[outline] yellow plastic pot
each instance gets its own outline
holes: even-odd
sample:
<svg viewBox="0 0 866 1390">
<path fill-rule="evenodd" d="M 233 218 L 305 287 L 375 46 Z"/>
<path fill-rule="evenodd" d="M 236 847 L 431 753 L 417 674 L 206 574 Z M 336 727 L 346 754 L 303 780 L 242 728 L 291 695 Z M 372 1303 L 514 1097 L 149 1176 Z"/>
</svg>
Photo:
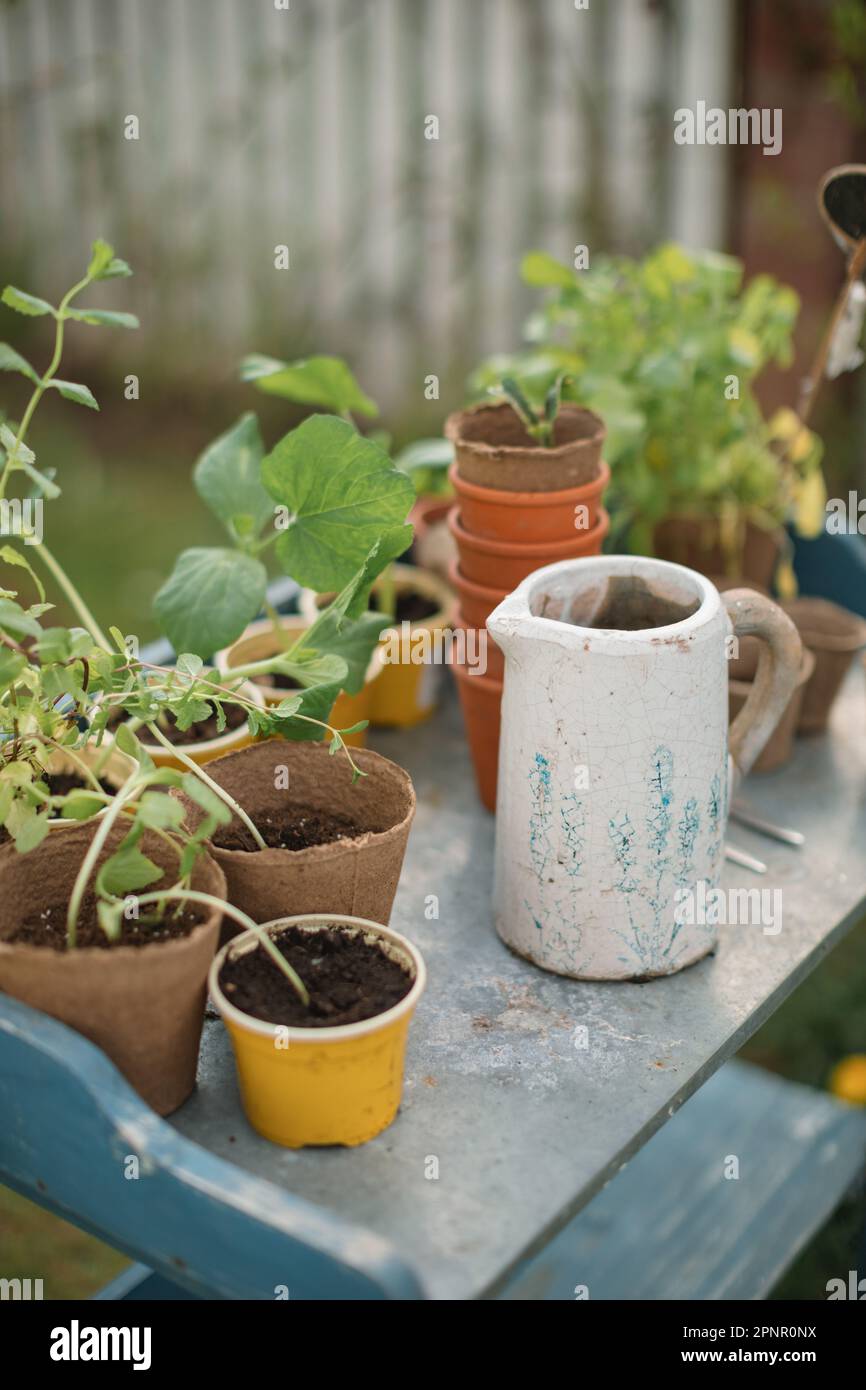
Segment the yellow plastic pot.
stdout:
<svg viewBox="0 0 866 1390">
<path fill-rule="evenodd" d="M 408 1025 L 427 980 L 423 957 L 409 940 L 384 926 L 365 919 L 336 915 L 310 915 L 283 918 L 263 925 L 270 934 L 291 925 L 313 932 L 329 930 L 333 926 L 347 927 L 381 943 L 415 978 L 409 993 L 393 1008 L 371 1019 L 350 1025 L 307 1029 L 275 1025 L 245 1014 L 232 1005 L 220 989 L 219 974 L 226 959 L 256 948 L 256 935 L 248 931 L 226 944 L 214 958 L 209 977 L 210 994 L 227 1027 L 233 1045 L 243 1104 L 249 1123 L 268 1140 L 290 1148 L 318 1145 L 358 1145 L 375 1137 L 394 1120 L 401 1101 Z"/>
<path fill-rule="evenodd" d="M 439 701 L 444 673 L 442 659 L 430 659 L 425 652 L 425 642 L 432 655 L 443 646 L 454 616 L 455 600 L 452 589 L 435 574 L 414 566 L 394 564 L 387 573 L 392 576 L 397 594 L 411 590 L 437 603 L 437 611 L 426 618 L 407 624 L 408 632 L 404 637 L 399 628 L 387 629 L 380 640 L 383 662 L 382 670 L 371 689 L 370 721 L 374 726 L 408 728 L 425 721 L 434 713 Z M 314 615 L 321 600 L 307 591 L 301 599 L 302 612 L 309 621 Z"/>
<path fill-rule="evenodd" d="M 238 641 L 218 654 L 216 661 L 219 669 L 227 673 L 235 668 L 273 657 L 279 649 L 272 622 L 266 618 L 250 624 Z M 373 654 L 367 669 L 364 686 L 356 695 L 343 691 L 338 695 L 328 721 L 334 728 L 348 728 L 357 723 L 371 718 L 371 684 L 378 676 L 384 663 L 378 647 Z M 292 692 L 269 685 L 250 682 L 258 692 L 265 705 L 278 704 Z M 281 618 L 280 627 L 294 640 L 302 634 L 310 624 L 306 617 L 292 616 Z M 364 747 L 366 743 L 366 729 L 346 736 L 345 743 L 354 747 Z"/>
</svg>

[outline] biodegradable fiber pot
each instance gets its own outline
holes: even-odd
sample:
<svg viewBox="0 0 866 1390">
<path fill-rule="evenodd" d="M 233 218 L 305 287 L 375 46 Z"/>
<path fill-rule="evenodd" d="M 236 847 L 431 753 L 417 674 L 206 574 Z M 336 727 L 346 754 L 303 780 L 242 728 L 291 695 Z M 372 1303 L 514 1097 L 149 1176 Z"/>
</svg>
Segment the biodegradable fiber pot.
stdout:
<svg viewBox="0 0 866 1390">
<path fill-rule="evenodd" d="M 805 645 L 815 656 L 814 671 L 805 686 L 797 723 L 797 732 L 801 734 L 818 734 L 826 729 L 831 709 L 856 652 L 866 644 L 866 621 L 842 607 L 824 599 L 804 597 L 787 602 L 782 605 L 795 624 Z"/>
<path fill-rule="evenodd" d="M 750 770 L 789 701 L 800 669 L 802 645 L 791 620 L 769 600 L 743 589 L 720 595 L 708 579 L 691 570 L 642 556 L 608 556 L 566 561 L 530 576 L 488 619 L 488 629 L 506 654 L 497 800 L 494 912 L 498 933 L 513 950 L 554 972 L 585 979 L 638 979 L 673 973 L 704 956 L 715 945 L 717 926 L 696 904 L 698 884 L 714 889 L 722 868 L 729 784 Z M 768 643 L 749 698 L 728 732 L 727 640 L 732 634 L 760 636 Z"/>
<path fill-rule="evenodd" d="M 479 538 L 523 544 L 564 542 L 574 537 L 576 530 L 589 531 L 596 525 L 602 496 L 610 480 L 610 471 L 606 462 L 601 460 L 595 477 L 588 482 L 572 488 L 550 492 L 510 491 L 500 488 L 478 486 L 461 477 L 453 464 L 449 474 L 459 502 L 461 523 L 466 531 Z"/>
<path fill-rule="evenodd" d="M 467 580 L 485 586 L 501 586 L 510 591 L 535 570 L 557 561 L 599 554 L 609 527 L 609 516 L 602 508 L 591 530 L 575 530 L 563 541 L 521 543 L 513 541 L 493 540 L 475 536 L 465 529 L 459 509 L 455 507 L 449 515 L 449 526 L 458 546 L 460 571 Z"/>
<path fill-rule="evenodd" d="M 407 1030 L 426 981 L 423 958 L 409 940 L 377 922 L 336 914 L 299 916 L 265 924 L 271 936 L 290 925 L 315 933 L 339 927 L 362 933 L 368 941 L 377 941 L 412 977 L 411 989 L 394 1007 L 376 1016 L 353 1024 L 321 1028 L 279 1027 L 240 1011 L 227 999 L 220 985 L 220 974 L 228 957 L 256 949 L 257 941 L 249 931 L 224 946 L 213 962 L 209 982 L 211 996 L 223 1017 L 233 1044 L 244 1108 L 251 1125 L 267 1139 L 293 1149 L 311 1145 L 357 1145 L 373 1138 L 394 1120 L 401 1100 Z"/>
<path fill-rule="evenodd" d="M 561 406 L 555 425 L 553 447 L 544 447 L 534 441 L 509 403 L 481 404 L 451 415 L 446 422 L 445 435 L 454 443 L 456 472 L 459 477 L 480 487 L 515 492 L 555 492 L 585 485 L 597 477 L 606 430 L 602 420 L 592 412 L 578 405 L 566 403 Z"/>
<path fill-rule="evenodd" d="M 265 823 L 271 814 L 284 812 L 287 805 L 344 816 L 362 829 L 360 835 L 298 850 L 275 848 L 251 851 L 211 846 L 211 854 L 226 876 L 228 900 L 259 923 L 290 915 L 329 912 L 345 913 L 388 924 L 415 808 L 415 794 L 410 777 L 400 766 L 368 749 L 353 751 L 353 759 L 366 775 L 353 784 L 345 753 L 331 756 L 326 743 L 267 740 L 209 764 L 208 775 L 229 792 L 255 823 Z M 189 822 L 196 824 L 202 813 L 183 793 L 171 792 L 183 801 Z"/>
<path fill-rule="evenodd" d="M 709 577 L 727 572 L 727 558 L 721 544 L 719 522 L 715 516 L 672 516 L 656 525 L 653 540 L 654 553 L 660 559 L 690 567 Z M 737 577 L 747 587 L 751 585 L 766 591 L 770 590 L 784 544 L 784 533 L 778 530 L 766 530 L 747 521 L 745 528 L 743 550 L 737 565 Z"/>
<path fill-rule="evenodd" d="M 70 1026 L 101 1047 L 130 1084 L 157 1113 L 167 1115 L 180 1106 L 193 1090 L 205 1002 L 207 973 L 218 942 L 221 913 L 214 910 L 188 936 L 145 946 L 80 947 L 60 953 L 48 947 L 10 943 L 7 938 L 25 921 L 49 907 L 65 909 L 80 865 L 99 823 L 90 822 L 58 830 L 27 855 L 20 855 L 11 844 L 0 849 L 0 990 Z M 203 856 L 195 866 L 192 888 L 225 898 L 224 874 L 210 857 Z M 162 868 L 176 872 L 177 856 L 163 840 L 147 832 L 141 843 L 142 850 Z M 124 828 L 114 827 L 100 863 L 126 833 Z"/>
<path fill-rule="evenodd" d="M 791 755 L 806 688 L 815 668 L 815 656 L 804 647 L 794 690 L 776 725 L 753 766 L 754 773 L 769 772 L 786 763 Z M 750 679 L 729 679 L 729 708 L 731 721 L 737 717 L 751 694 L 753 684 Z"/>
</svg>

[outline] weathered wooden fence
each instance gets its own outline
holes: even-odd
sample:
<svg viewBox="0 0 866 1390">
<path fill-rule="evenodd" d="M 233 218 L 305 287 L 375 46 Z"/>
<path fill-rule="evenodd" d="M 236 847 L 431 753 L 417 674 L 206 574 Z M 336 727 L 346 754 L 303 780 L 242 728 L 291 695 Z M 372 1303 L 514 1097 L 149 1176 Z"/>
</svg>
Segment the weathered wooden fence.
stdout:
<svg viewBox="0 0 866 1390">
<path fill-rule="evenodd" d="M 568 260 L 575 244 L 635 250 L 664 234 L 719 244 L 724 201 L 722 168 L 672 144 L 673 109 L 695 95 L 723 100 L 730 68 L 731 0 L 589 0 L 585 10 L 571 0 L 288 0 L 179 0 L 0 0 L 0 85 L 3 270 L 25 273 L 45 292 L 75 277 L 86 239 L 101 233 L 114 241 L 138 272 L 125 298 L 144 320 L 137 350 L 155 354 L 170 369 L 234 358 L 255 347 L 292 355 L 315 348 L 352 354 L 369 389 L 392 404 L 431 372 L 454 380 L 480 352 L 513 346 L 528 303 L 517 273 L 521 251 L 538 244 Z M 290 269 L 274 269 L 274 247 L 289 247 Z"/>
</svg>

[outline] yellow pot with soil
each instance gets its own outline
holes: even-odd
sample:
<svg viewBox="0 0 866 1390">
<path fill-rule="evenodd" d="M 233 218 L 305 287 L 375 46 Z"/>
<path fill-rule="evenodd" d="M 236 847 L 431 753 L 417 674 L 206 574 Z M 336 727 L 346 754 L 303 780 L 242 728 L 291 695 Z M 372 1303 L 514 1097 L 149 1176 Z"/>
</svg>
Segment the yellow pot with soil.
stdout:
<svg viewBox="0 0 866 1390">
<path fill-rule="evenodd" d="M 449 632 L 454 619 L 455 599 L 452 589 L 435 574 L 414 566 L 394 563 L 386 573 L 386 582 L 393 582 L 397 608 L 397 624 L 384 632 L 380 640 L 382 669 L 371 690 L 370 720 L 374 726 L 408 728 L 423 722 L 433 714 L 439 702 L 444 676 L 444 654 Z M 306 590 L 301 599 L 302 612 L 309 622 L 325 599 Z M 382 593 L 385 586 L 381 578 L 373 590 Z"/>
<path fill-rule="evenodd" d="M 252 987 L 292 989 L 259 946 L 256 936 L 249 931 L 227 943 L 215 958 L 208 978 L 211 997 L 222 1016 L 232 1040 L 244 1108 L 251 1126 L 266 1138 L 287 1148 L 339 1144 L 353 1147 L 374 1138 L 394 1120 L 401 1102 L 407 1029 L 427 979 L 423 959 L 412 942 L 389 928 L 362 918 L 319 915 L 284 918 L 263 925 L 272 938 L 296 928 L 301 935 L 338 932 L 362 952 L 365 946 L 383 954 L 406 975 L 407 991 L 390 1007 L 362 1020 L 334 1026 L 299 1026 L 270 1022 L 234 1005 L 232 996 L 248 1001 Z M 310 987 L 314 1006 L 324 991 L 308 973 L 305 983 Z M 273 972 L 270 987 L 263 979 L 263 972 Z M 258 961 L 258 979 L 252 974 Z M 316 946 L 317 956 L 327 954 Z"/>
<path fill-rule="evenodd" d="M 219 653 L 216 659 L 218 668 L 227 673 L 236 668 L 267 659 L 277 654 L 280 649 L 278 639 L 271 621 L 264 618 L 251 624 L 233 645 Z M 349 728 L 356 723 L 371 719 L 372 686 L 382 670 L 383 662 L 381 651 L 377 648 L 373 653 L 367 669 L 364 686 L 356 695 L 343 691 L 338 695 L 329 718 L 331 725 L 337 728 Z M 291 694 L 291 689 L 274 685 L 272 677 L 254 684 L 263 702 L 266 706 L 277 704 Z M 280 618 L 280 629 L 293 642 L 305 632 L 310 623 L 306 617 L 291 616 Z M 345 743 L 353 747 L 364 747 L 366 743 L 366 729 L 345 736 Z"/>
</svg>

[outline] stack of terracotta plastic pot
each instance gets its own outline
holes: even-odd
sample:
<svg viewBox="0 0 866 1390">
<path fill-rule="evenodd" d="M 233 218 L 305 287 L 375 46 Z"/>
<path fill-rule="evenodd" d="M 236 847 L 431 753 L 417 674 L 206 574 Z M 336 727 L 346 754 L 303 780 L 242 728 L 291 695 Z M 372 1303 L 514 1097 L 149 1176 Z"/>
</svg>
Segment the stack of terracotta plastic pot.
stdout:
<svg viewBox="0 0 866 1390">
<path fill-rule="evenodd" d="M 457 626 L 466 630 L 466 660 L 455 661 L 454 668 L 481 801 L 490 810 L 495 810 L 503 657 L 495 642 L 488 640 L 485 624 L 489 614 L 529 573 L 557 561 L 599 554 L 610 522 L 600 500 L 611 475 L 601 455 L 606 430 L 600 418 L 582 407 L 566 404 L 560 408 L 552 448 L 535 445 L 509 404 L 480 405 L 450 416 L 445 431 L 456 450 L 450 477 L 457 497 L 448 522 L 459 552 L 449 575 L 459 599 Z M 487 662 L 471 659 L 480 652 Z"/>
</svg>

